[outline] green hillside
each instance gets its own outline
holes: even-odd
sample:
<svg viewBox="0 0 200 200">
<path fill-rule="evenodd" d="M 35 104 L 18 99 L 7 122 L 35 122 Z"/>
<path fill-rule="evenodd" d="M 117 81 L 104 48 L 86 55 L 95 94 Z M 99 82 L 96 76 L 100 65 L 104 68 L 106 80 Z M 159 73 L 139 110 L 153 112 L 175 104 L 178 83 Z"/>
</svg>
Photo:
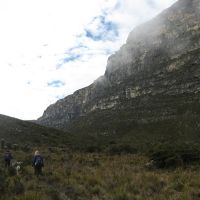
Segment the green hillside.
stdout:
<svg viewBox="0 0 200 200">
<path fill-rule="evenodd" d="M 4 141 L 12 144 L 29 145 L 33 146 L 48 145 L 61 145 L 66 142 L 64 141 L 66 134 L 62 131 L 51 128 L 44 127 L 40 125 L 38 125 L 32 122 L 25 121 L 10 117 L 2 115 L 0 115 L 0 138 L 6 140 Z"/>
</svg>

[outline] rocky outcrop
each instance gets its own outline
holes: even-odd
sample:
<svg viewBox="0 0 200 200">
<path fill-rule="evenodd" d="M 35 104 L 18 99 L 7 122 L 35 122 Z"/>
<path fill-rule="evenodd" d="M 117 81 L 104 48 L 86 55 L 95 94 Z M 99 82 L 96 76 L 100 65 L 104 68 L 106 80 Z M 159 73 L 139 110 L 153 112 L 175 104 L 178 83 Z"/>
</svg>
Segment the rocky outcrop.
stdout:
<svg viewBox="0 0 200 200">
<path fill-rule="evenodd" d="M 43 125 L 59 128 L 70 128 L 72 123 L 77 124 L 79 120 L 85 120 L 80 127 L 94 126 L 99 123 L 99 116 L 105 125 L 105 129 L 112 129 L 111 123 L 117 119 L 126 124 L 128 122 L 147 123 L 150 121 L 155 121 L 167 119 L 172 119 L 189 112 L 194 114 L 198 114 L 193 107 L 198 106 L 200 94 L 200 0 L 180 0 L 179 1 L 152 20 L 134 29 L 129 35 L 126 43 L 113 55 L 109 57 L 106 69 L 105 74 L 88 87 L 78 90 L 72 95 L 66 97 L 49 106 L 44 112 L 43 116 L 36 121 Z"/>
</svg>

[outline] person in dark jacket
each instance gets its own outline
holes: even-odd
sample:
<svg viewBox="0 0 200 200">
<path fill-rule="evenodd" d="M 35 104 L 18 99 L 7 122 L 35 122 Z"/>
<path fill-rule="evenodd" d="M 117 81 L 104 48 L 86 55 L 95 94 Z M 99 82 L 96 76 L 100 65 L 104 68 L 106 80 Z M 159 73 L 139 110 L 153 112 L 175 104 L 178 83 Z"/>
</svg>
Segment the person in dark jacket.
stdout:
<svg viewBox="0 0 200 200">
<path fill-rule="evenodd" d="M 33 160 L 32 165 L 34 168 L 34 172 L 36 176 L 42 175 L 42 168 L 44 167 L 44 163 L 43 158 L 40 154 L 38 150 L 36 151 L 35 152 Z"/>
<path fill-rule="evenodd" d="M 4 155 L 5 167 L 10 167 L 11 163 L 11 161 L 13 158 L 13 157 L 10 151 L 8 150 L 7 150 Z"/>
</svg>

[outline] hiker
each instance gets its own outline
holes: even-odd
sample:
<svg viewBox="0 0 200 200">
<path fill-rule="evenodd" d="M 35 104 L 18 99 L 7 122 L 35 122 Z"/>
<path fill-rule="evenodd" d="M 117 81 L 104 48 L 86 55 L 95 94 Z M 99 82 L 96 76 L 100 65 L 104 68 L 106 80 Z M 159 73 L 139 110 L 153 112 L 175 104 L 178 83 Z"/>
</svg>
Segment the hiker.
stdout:
<svg viewBox="0 0 200 200">
<path fill-rule="evenodd" d="M 34 156 L 32 165 L 34 168 L 34 172 L 36 176 L 42 175 L 42 167 L 44 167 L 44 164 L 43 159 L 38 150 L 36 150 Z"/>
<path fill-rule="evenodd" d="M 7 150 L 4 155 L 5 167 L 10 167 L 11 163 L 11 161 L 13 158 L 13 157 L 10 151 L 8 150 Z"/>
</svg>

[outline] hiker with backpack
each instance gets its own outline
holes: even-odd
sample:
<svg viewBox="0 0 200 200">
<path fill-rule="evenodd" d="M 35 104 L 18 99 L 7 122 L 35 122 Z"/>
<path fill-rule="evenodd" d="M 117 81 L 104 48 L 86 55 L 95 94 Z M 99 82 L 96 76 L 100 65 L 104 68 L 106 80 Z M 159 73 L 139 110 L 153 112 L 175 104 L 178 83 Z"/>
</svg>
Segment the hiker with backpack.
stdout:
<svg viewBox="0 0 200 200">
<path fill-rule="evenodd" d="M 8 150 L 7 150 L 4 155 L 5 167 L 7 167 L 5 168 L 10 167 L 11 163 L 11 161 L 13 158 L 13 157 L 10 151 Z"/>
<path fill-rule="evenodd" d="M 43 159 L 38 150 L 36 151 L 35 152 L 33 160 L 32 165 L 34 168 L 34 172 L 36 176 L 42 175 L 42 167 L 44 167 L 44 164 Z"/>
</svg>

